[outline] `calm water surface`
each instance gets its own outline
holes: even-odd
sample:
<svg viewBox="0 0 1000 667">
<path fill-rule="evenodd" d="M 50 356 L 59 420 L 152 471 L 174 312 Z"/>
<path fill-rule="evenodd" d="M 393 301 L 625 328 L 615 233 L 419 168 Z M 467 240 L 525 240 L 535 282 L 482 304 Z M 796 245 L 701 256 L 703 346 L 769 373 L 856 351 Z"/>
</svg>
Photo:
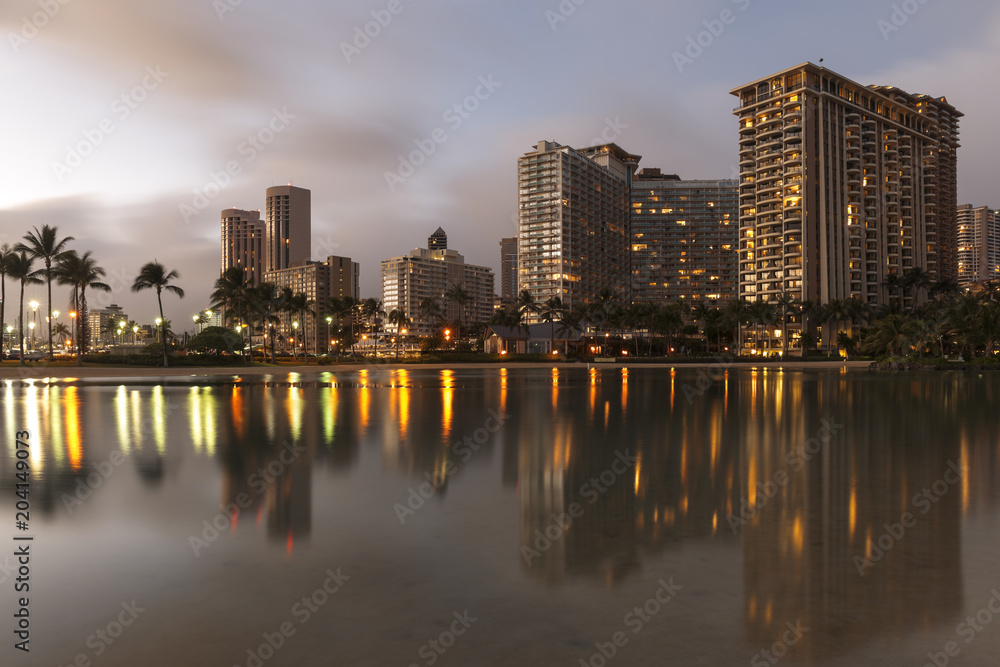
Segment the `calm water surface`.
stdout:
<svg viewBox="0 0 1000 667">
<path fill-rule="evenodd" d="M 1000 587 L 1000 432 L 998 375 L 943 373 L 892 375 L 835 371 L 800 372 L 670 369 L 497 369 L 441 371 L 416 368 L 198 381 L 8 382 L 0 387 L 0 420 L 5 438 L 0 456 L 1 540 L 11 546 L 14 533 L 15 430 L 31 431 L 31 657 L 12 650 L 13 548 L 1 550 L 2 665 L 126 665 L 443 665 L 603 665 L 602 650 L 617 665 L 745 665 L 782 664 L 925 665 L 932 654 L 955 665 L 994 665 L 1000 648 Z"/>
</svg>

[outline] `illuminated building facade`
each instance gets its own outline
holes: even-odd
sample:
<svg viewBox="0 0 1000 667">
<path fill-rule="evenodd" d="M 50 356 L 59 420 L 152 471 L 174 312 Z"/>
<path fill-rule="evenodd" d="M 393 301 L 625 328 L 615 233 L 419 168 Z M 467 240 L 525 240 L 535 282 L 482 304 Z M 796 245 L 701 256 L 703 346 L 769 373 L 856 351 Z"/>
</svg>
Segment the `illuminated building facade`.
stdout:
<svg viewBox="0 0 1000 667">
<path fill-rule="evenodd" d="M 628 228 L 629 224 L 629 190 L 640 156 L 628 153 L 614 143 L 577 150 L 554 142 L 540 141 L 534 150 L 518 159 L 518 290 L 527 290 L 539 303 L 558 296 L 566 308 L 594 302 L 603 290 L 608 290 L 621 301 L 627 301 L 629 286 Z"/>
<path fill-rule="evenodd" d="M 966 288 L 974 283 L 982 283 L 1000 279 L 1000 211 L 992 210 L 987 207 L 974 207 L 970 205 L 963 205 L 958 208 L 958 284 Z"/>
<path fill-rule="evenodd" d="M 447 321 L 486 322 L 493 315 L 494 275 L 489 267 L 467 264 L 463 256 L 453 250 L 447 249 L 447 238 L 440 229 L 429 240 L 429 245 L 437 245 L 437 250 L 431 247 L 413 249 L 409 255 L 390 258 L 381 262 L 381 289 L 382 307 L 386 314 L 398 309 L 413 321 L 407 330 L 410 335 L 431 335 L 437 323 L 419 317 L 420 305 L 425 299 L 434 298 L 440 303 Z M 452 285 L 462 285 L 468 294 L 469 301 L 463 306 L 447 300 L 444 295 Z M 395 333 L 397 326 L 387 324 L 386 329 Z"/>
<path fill-rule="evenodd" d="M 296 339 L 295 344 L 299 352 L 324 353 L 329 345 L 328 337 L 329 329 L 324 313 L 331 298 L 350 296 L 358 300 L 359 292 L 358 284 L 359 264 L 346 257 L 329 256 L 325 261 L 300 261 L 285 269 L 268 272 L 264 275 L 264 281 L 275 285 L 280 290 L 288 288 L 295 294 L 303 293 L 312 304 L 310 308 L 315 314 L 308 314 L 300 320 L 298 315 L 279 312 L 280 323 L 277 327 L 278 349 L 290 347 L 287 343 L 281 344 L 282 340 Z M 298 327 L 293 326 L 298 321 Z"/>
<path fill-rule="evenodd" d="M 254 286 L 259 285 L 264 269 L 264 247 L 265 227 L 260 218 L 260 212 L 237 209 L 226 209 L 221 212 L 221 272 L 234 267 L 244 269 L 244 278 Z"/>
<path fill-rule="evenodd" d="M 643 169 L 635 175 L 631 192 L 631 298 L 633 302 L 669 302 L 679 299 L 719 301 L 737 297 L 739 284 L 737 253 L 739 239 L 737 181 L 729 180 L 708 181 L 702 180 L 685 181 L 674 175 L 665 175 L 658 169 Z"/>
<path fill-rule="evenodd" d="M 506 303 L 513 303 L 518 293 L 517 280 L 517 271 L 518 241 L 517 237 L 501 238 L 500 245 L 501 287 L 500 298 Z"/>
<path fill-rule="evenodd" d="M 958 120 L 962 115 L 943 98 L 911 94 L 890 86 L 863 86 L 822 67 L 808 62 L 731 90 L 740 102 L 734 113 L 739 121 L 740 296 L 773 301 L 782 291 L 817 304 L 854 297 L 874 306 L 888 302 L 887 278 L 915 268 L 925 269 L 933 280 L 957 278 L 956 235 L 956 153 L 958 146 Z"/>
<path fill-rule="evenodd" d="M 311 249 L 311 194 L 309 190 L 288 185 L 268 188 L 266 192 L 266 241 L 265 245 L 266 271 L 274 271 L 287 268 L 294 263 L 309 260 Z"/>
</svg>

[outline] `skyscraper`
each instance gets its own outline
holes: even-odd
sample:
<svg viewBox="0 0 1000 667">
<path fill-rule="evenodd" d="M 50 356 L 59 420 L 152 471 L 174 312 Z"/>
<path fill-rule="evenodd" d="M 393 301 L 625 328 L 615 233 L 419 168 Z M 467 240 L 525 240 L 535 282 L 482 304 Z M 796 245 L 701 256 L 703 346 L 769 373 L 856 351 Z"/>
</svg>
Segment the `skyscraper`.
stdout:
<svg viewBox="0 0 1000 667">
<path fill-rule="evenodd" d="M 426 299 L 437 299 L 448 322 L 461 321 L 465 324 L 487 321 L 493 314 L 494 276 L 490 268 L 465 263 L 465 258 L 454 249 L 414 248 L 409 255 L 395 257 L 381 261 L 382 293 L 383 310 L 388 313 L 394 310 L 401 310 L 412 322 L 408 330 L 411 335 L 431 335 L 437 323 L 420 315 L 420 305 Z M 452 285 L 461 285 L 468 295 L 468 302 L 463 305 L 446 300 L 445 294 Z M 439 227 L 439 232 L 429 238 L 429 246 L 435 241 L 447 243 L 446 237 Z M 391 325 L 386 328 L 394 331 L 397 327 Z"/>
<path fill-rule="evenodd" d="M 299 352 L 324 353 L 328 347 L 327 326 L 323 315 L 332 297 L 357 296 L 359 292 L 356 280 L 359 266 L 348 257 L 328 256 L 324 262 L 307 260 L 294 262 L 287 268 L 268 272 L 263 276 L 264 281 L 276 285 L 279 290 L 287 288 L 294 294 L 304 293 L 316 316 L 306 315 L 299 319 L 299 314 L 279 313 L 280 322 L 277 329 L 280 341 L 298 336 L 299 340 L 295 343 Z"/>
<path fill-rule="evenodd" d="M 737 297 L 739 283 L 737 253 L 739 238 L 737 180 L 681 180 L 678 176 L 662 174 L 660 169 L 643 169 L 634 176 L 631 192 L 631 298 L 633 302 L 670 302 L 679 299 L 719 301 Z"/>
<path fill-rule="evenodd" d="M 264 268 L 264 246 L 265 228 L 260 218 L 260 211 L 249 211 L 238 209 L 226 209 L 221 212 L 221 272 L 236 267 L 243 269 L 245 278 L 254 286 L 259 285 Z"/>
<path fill-rule="evenodd" d="M 627 301 L 629 285 L 628 247 L 629 205 L 629 190 L 640 156 L 628 153 L 614 143 L 577 150 L 553 142 L 541 141 L 534 150 L 518 159 L 518 289 L 529 291 L 538 302 L 558 296 L 566 308 L 595 301 L 603 290 L 607 290 L 620 300 Z"/>
<path fill-rule="evenodd" d="M 266 259 L 265 270 L 269 272 L 286 268 L 294 263 L 309 260 L 311 251 L 311 194 L 309 190 L 288 185 L 268 188 L 266 192 Z"/>
<path fill-rule="evenodd" d="M 958 147 L 958 120 L 962 115 L 943 98 L 911 94 L 890 86 L 863 86 L 822 67 L 808 62 L 731 90 L 738 99 L 740 192 L 740 296 L 772 301 L 785 291 L 816 304 L 854 297 L 872 305 L 888 302 L 887 278 L 918 268 L 925 269 L 933 280 L 956 277 L 956 151 Z"/>
<path fill-rule="evenodd" d="M 447 249 L 447 235 L 441 227 L 438 227 L 435 232 L 428 237 L 428 249 L 433 250 L 443 250 Z"/>
<path fill-rule="evenodd" d="M 517 237 L 501 238 L 500 245 L 501 287 L 500 296 L 503 301 L 510 303 L 515 300 L 518 292 L 517 285 L 517 245 L 518 241 Z"/>
<path fill-rule="evenodd" d="M 958 207 L 957 219 L 958 229 L 957 239 L 958 251 L 958 284 L 966 288 L 975 282 L 982 283 L 1000 279 L 1000 211 L 992 210 L 987 207 L 977 207 L 967 204 Z"/>
</svg>

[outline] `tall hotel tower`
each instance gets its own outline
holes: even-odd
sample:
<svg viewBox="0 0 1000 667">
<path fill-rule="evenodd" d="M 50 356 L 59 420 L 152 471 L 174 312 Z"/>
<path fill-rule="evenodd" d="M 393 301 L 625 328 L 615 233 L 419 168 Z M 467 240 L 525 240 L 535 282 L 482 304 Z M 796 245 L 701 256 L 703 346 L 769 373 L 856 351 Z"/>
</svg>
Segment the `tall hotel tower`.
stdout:
<svg viewBox="0 0 1000 667">
<path fill-rule="evenodd" d="M 966 204 L 958 207 L 958 283 L 963 287 L 968 287 L 972 284 L 1000 280 L 1000 211 Z"/>
<path fill-rule="evenodd" d="M 823 304 L 835 299 L 858 298 L 872 305 L 888 301 L 887 277 L 921 267 L 935 280 L 957 278 L 956 163 L 960 114 L 946 99 L 908 93 L 890 86 L 863 86 L 822 67 L 806 63 L 731 90 L 740 102 L 734 113 L 739 118 L 740 220 L 740 291 L 743 298 L 772 300 L 786 290 L 801 299 Z"/>
<path fill-rule="evenodd" d="M 237 209 L 226 209 L 221 212 L 221 269 L 223 273 L 230 268 L 238 267 L 243 269 L 245 278 L 255 286 L 259 284 L 264 271 L 264 243 L 265 229 L 260 217 L 260 212 Z"/>
<path fill-rule="evenodd" d="M 630 279 L 628 243 L 630 185 L 641 156 L 629 154 L 613 143 L 577 150 L 553 142 L 543 141 L 518 160 L 518 290 L 528 290 L 539 303 L 558 296 L 566 308 L 595 301 L 603 289 L 609 289 L 620 301 L 627 301 Z"/>
<path fill-rule="evenodd" d="M 309 190 L 288 185 L 268 188 L 266 192 L 266 263 L 265 270 L 269 272 L 288 268 L 292 263 L 309 260 L 311 253 L 311 194 Z"/>
</svg>

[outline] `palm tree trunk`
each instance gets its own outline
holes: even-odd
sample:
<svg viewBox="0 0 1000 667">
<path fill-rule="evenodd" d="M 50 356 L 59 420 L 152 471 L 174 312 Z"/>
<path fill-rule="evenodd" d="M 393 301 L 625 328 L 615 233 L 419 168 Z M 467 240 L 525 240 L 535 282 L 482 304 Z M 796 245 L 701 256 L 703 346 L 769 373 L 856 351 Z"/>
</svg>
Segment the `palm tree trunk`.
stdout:
<svg viewBox="0 0 1000 667">
<path fill-rule="evenodd" d="M 163 348 L 163 364 L 165 368 L 168 366 L 167 349 L 166 322 L 163 313 L 162 307 L 161 290 L 157 288 L 158 305 L 161 323 L 161 340 Z"/>
<path fill-rule="evenodd" d="M 47 257 L 46 260 L 47 301 L 47 326 L 48 348 L 49 362 L 54 361 L 54 354 L 52 344 L 52 303 L 51 280 L 51 260 Z"/>
<path fill-rule="evenodd" d="M 25 282 L 23 279 L 21 282 L 20 294 L 19 317 L 19 348 L 20 352 L 19 357 L 19 366 L 23 366 L 25 353 L 24 346 L 23 314 L 24 310 L 23 308 L 24 288 Z"/>
</svg>

